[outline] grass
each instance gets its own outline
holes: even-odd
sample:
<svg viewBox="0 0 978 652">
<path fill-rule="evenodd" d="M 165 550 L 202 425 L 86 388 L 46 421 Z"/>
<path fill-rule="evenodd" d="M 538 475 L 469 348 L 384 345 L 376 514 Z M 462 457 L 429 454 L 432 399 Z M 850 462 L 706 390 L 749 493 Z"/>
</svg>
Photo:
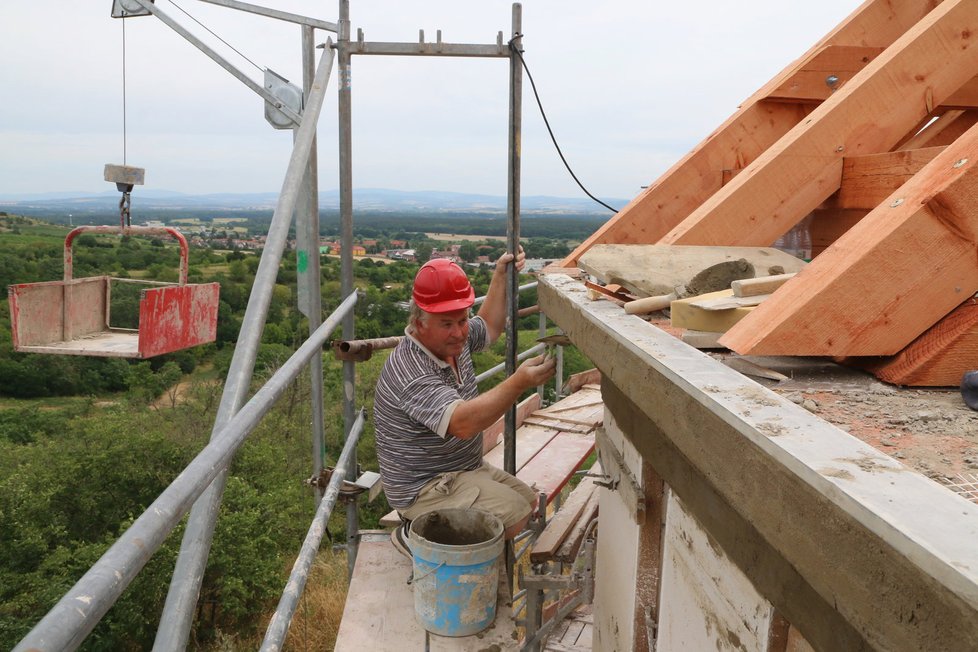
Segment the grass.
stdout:
<svg viewBox="0 0 978 652">
<path fill-rule="evenodd" d="M 308 579 L 293 616 L 282 652 L 306 652 L 310 650 L 333 650 L 343 612 L 348 588 L 346 555 L 342 552 L 335 553 L 323 548 L 314 562 Z M 225 637 L 215 649 L 220 650 L 259 649 L 265 633 L 265 626 L 249 640 L 231 640 Z M 262 616 L 262 623 L 268 623 L 275 611 L 271 610 Z M 376 607 L 384 608 L 382 604 Z"/>
</svg>

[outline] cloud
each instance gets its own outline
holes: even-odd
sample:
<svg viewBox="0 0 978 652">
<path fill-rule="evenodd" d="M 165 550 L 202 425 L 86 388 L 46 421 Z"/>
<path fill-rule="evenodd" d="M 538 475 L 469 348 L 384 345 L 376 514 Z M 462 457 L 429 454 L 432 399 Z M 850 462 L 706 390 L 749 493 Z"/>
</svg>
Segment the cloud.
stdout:
<svg viewBox="0 0 978 652">
<path fill-rule="evenodd" d="M 290 133 L 273 131 L 263 120 L 263 100 L 152 16 L 126 20 L 125 142 L 123 138 L 122 21 L 110 19 L 108 3 L 59 2 L 53 12 L 28 2 L 0 2 L 0 56 L 7 62 L 0 76 L 6 90 L 0 111 L 0 193 L 107 189 L 101 179 L 102 164 L 121 160 L 123 141 L 130 162 L 147 168 L 147 186 L 184 192 L 278 191 L 287 160 Z M 710 133 L 755 90 L 814 43 L 857 7 L 855 0 L 827 0 L 809 5 L 772 0 L 747 0 L 735 4 L 713 0 L 681 4 L 625 1 L 535 0 L 522 5 L 525 57 L 562 150 L 591 192 L 604 197 L 631 197 Z M 353 72 L 354 185 L 504 194 L 508 119 L 508 62 L 501 60 L 354 57 Z M 511 3 L 498 0 L 402 2 L 397 0 L 360 0 L 351 4 L 353 32 L 362 27 L 368 41 L 417 42 L 420 28 L 431 42 L 440 28 L 445 42 L 494 43 L 498 30 L 510 36 Z M 254 80 L 262 79 L 252 62 L 297 82 L 300 78 L 300 29 L 294 25 L 189 0 L 178 3 L 244 55 L 237 54 L 184 16 L 169 0 L 157 0 L 157 5 L 222 52 Z M 528 81 L 524 76 L 522 154 L 523 194 L 581 196 L 552 147 Z M 334 69 L 319 129 L 320 187 L 337 187 L 336 73 Z M 311 16 L 323 10 L 321 1 L 280 0 L 274 7 Z M 315 17 L 336 22 L 335 12 Z"/>
</svg>

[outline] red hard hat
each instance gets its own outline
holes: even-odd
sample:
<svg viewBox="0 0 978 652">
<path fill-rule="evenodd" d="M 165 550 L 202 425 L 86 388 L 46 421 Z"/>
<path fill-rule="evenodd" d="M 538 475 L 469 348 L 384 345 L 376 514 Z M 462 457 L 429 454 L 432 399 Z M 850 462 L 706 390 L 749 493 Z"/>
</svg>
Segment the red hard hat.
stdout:
<svg viewBox="0 0 978 652">
<path fill-rule="evenodd" d="M 421 310 L 431 313 L 444 313 L 472 307 L 474 301 L 474 291 L 464 271 L 456 264 L 447 259 L 435 259 L 427 262 L 419 270 L 415 277 L 413 289 L 413 298 L 416 304 Z"/>
</svg>

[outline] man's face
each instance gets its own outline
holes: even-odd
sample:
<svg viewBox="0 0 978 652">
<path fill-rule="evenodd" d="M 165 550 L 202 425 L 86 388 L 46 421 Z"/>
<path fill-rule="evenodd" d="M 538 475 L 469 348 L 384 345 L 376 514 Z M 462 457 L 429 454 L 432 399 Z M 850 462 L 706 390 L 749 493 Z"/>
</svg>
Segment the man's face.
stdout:
<svg viewBox="0 0 978 652">
<path fill-rule="evenodd" d="M 468 321 L 469 317 L 469 308 L 445 313 L 428 313 L 427 318 L 417 323 L 414 335 L 424 346 L 436 356 L 445 361 L 460 355 L 467 341 L 469 329 Z"/>
</svg>

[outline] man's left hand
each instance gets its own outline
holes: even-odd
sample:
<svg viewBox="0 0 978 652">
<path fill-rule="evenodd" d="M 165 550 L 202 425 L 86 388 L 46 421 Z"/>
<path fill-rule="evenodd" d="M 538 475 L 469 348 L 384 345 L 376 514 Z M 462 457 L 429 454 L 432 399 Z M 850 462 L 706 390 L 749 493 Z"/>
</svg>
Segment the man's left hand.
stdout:
<svg viewBox="0 0 978 652">
<path fill-rule="evenodd" d="M 513 254 L 507 252 L 500 256 L 500 257 L 497 261 L 495 271 L 498 272 L 505 272 L 507 266 L 514 258 Z M 515 266 L 517 273 L 521 272 L 525 265 L 525 254 L 522 246 L 519 246 L 517 254 L 515 258 Z"/>
</svg>

